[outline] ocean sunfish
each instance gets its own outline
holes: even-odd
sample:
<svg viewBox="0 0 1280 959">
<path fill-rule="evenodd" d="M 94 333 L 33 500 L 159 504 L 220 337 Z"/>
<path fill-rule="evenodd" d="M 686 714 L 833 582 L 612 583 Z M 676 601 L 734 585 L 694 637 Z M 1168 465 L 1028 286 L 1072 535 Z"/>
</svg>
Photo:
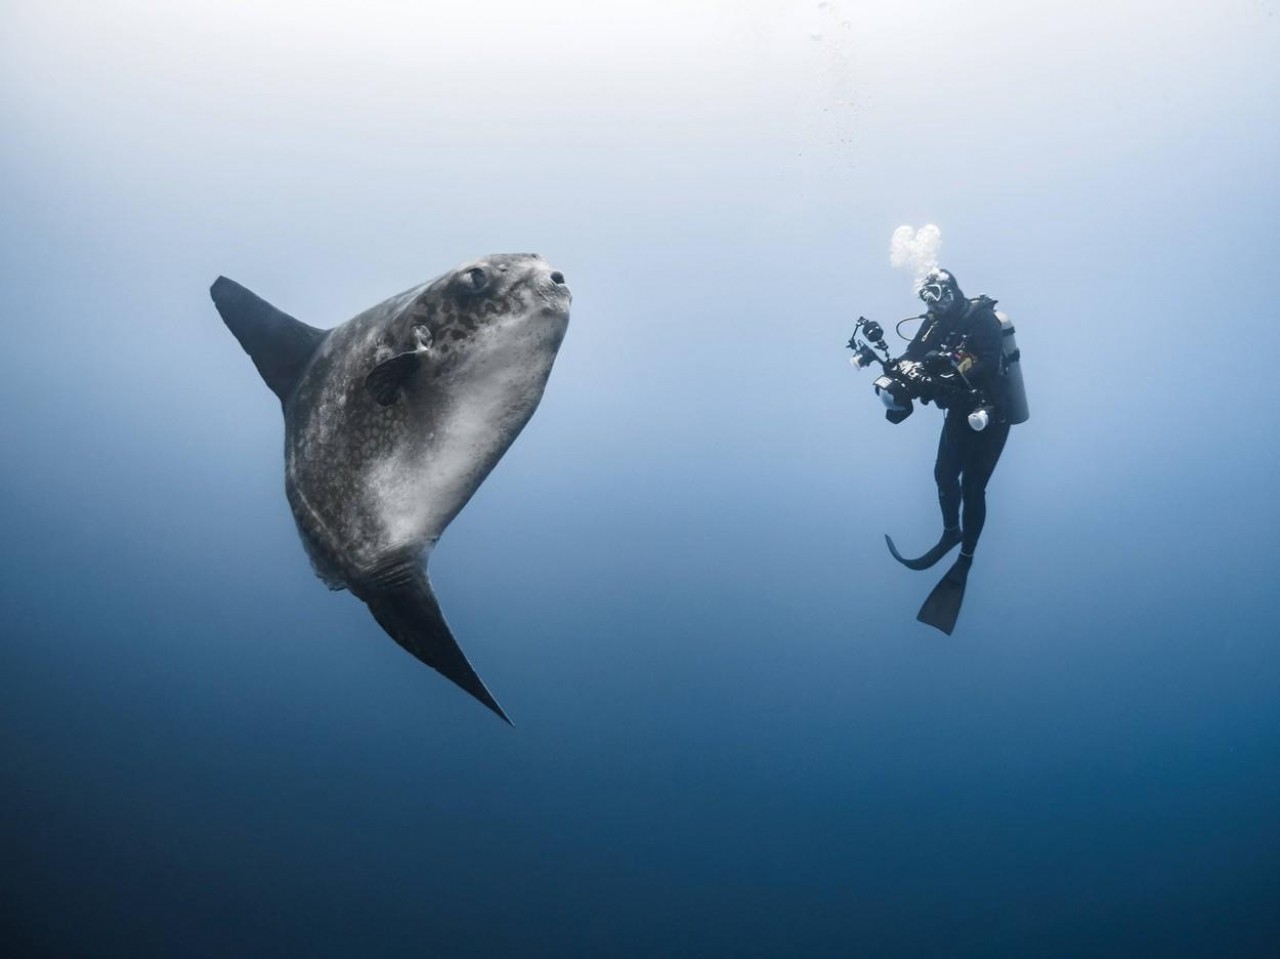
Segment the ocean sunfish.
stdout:
<svg viewBox="0 0 1280 959">
<path fill-rule="evenodd" d="M 452 636 L 426 575 L 426 560 L 443 531 L 462 509 L 535 412 L 568 325 L 571 296 L 563 276 L 535 253 L 488 256 L 390 298 L 327 332 L 297 321 L 231 280 L 220 276 L 210 290 L 217 310 L 280 401 L 284 412 L 286 493 L 302 540 L 317 574 L 333 589 L 347 589 L 367 604 L 379 624 L 401 646 L 507 719 Z"/>
</svg>

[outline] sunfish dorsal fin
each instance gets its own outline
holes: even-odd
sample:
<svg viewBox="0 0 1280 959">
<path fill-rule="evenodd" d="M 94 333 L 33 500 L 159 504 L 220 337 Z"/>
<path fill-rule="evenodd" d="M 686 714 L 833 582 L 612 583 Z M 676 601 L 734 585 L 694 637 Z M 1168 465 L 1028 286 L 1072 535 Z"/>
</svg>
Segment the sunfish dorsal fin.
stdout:
<svg viewBox="0 0 1280 959">
<path fill-rule="evenodd" d="M 239 284 L 221 275 L 209 290 L 221 318 L 249 355 L 266 383 L 283 404 L 291 393 L 326 332 L 303 323 L 284 313 Z"/>
</svg>

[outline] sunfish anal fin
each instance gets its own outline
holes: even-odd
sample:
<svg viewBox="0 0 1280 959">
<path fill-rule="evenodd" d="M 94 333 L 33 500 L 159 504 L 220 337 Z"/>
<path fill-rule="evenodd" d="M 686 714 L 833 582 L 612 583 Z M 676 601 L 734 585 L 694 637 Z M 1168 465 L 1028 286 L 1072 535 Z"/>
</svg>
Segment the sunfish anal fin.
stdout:
<svg viewBox="0 0 1280 959">
<path fill-rule="evenodd" d="M 425 571 L 415 560 L 387 567 L 351 590 L 368 605 L 379 624 L 402 647 L 477 699 L 511 725 L 511 721 L 481 680 L 455 640 L 438 604 Z"/>
</svg>

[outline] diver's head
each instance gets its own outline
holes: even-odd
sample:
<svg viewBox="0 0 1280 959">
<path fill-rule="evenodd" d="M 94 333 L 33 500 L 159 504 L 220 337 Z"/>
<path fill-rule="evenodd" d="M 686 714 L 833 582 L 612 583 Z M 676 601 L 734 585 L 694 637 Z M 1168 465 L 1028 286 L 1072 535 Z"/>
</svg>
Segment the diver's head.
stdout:
<svg viewBox="0 0 1280 959">
<path fill-rule="evenodd" d="M 963 301 L 964 297 L 953 275 L 945 270 L 935 267 L 925 277 L 918 293 L 919 297 L 925 304 L 929 312 L 939 316 L 944 316 L 953 312 Z"/>
</svg>

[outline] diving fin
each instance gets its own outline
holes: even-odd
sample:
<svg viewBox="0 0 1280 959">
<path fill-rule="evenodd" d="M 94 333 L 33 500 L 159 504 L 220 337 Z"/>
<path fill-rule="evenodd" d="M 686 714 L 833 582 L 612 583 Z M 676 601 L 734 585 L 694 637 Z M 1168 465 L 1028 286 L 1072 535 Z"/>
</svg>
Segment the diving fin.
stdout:
<svg viewBox="0 0 1280 959">
<path fill-rule="evenodd" d="M 424 568 L 415 561 L 386 568 L 374 578 L 351 590 L 367 604 L 379 624 L 404 649 L 470 694 L 511 725 L 510 719 L 479 677 L 454 638 L 435 597 Z"/>
<path fill-rule="evenodd" d="M 963 601 L 972 558 L 962 553 L 926 599 L 916 618 L 921 622 L 934 627 L 949 635 L 954 629 Z"/>
<path fill-rule="evenodd" d="M 914 570 L 924 570 L 933 566 L 938 562 L 952 549 L 961 542 L 962 537 L 959 529 L 944 529 L 942 535 L 937 544 L 920 557 L 912 559 L 902 556 L 896 547 L 892 539 L 886 534 L 885 539 L 893 558 L 908 568 Z"/>
</svg>

